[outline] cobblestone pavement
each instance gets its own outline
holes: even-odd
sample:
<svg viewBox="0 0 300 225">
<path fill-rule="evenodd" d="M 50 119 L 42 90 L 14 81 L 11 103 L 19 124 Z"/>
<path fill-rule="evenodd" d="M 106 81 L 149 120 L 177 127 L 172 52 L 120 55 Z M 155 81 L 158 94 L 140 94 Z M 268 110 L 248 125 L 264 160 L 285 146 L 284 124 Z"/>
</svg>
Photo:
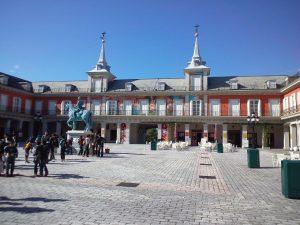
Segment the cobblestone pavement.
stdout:
<svg viewBox="0 0 300 225">
<path fill-rule="evenodd" d="M 281 187 L 280 168 L 272 168 L 271 153 L 266 151 L 260 151 L 261 163 L 261 169 L 248 169 L 247 164 L 247 157 L 245 149 L 234 153 L 217 154 L 219 153 L 200 152 L 199 148 L 193 147 L 186 151 L 168 150 L 150 151 L 150 145 L 116 145 L 110 144 L 111 154 L 105 154 L 103 158 L 90 157 L 86 158 L 76 155 L 66 156 L 67 161 L 63 163 L 58 160 L 48 163 L 49 177 L 33 177 L 33 163 L 25 164 L 22 156 L 23 152 L 21 148 L 15 172 L 16 176 L 11 178 L 0 177 L 0 225 L 29 224 L 68 224 L 72 225 L 81 224 L 164 224 L 168 225 L 177 224 L 236 224 L 240 225 L 251 224 L 285 224 L 289 225 L 300 224 L 300 200 L 287 199 L 281 193 Z M 122 182 L 138 183 L 138 187 L 130 187 L 116 186 Z"/>
</svg>

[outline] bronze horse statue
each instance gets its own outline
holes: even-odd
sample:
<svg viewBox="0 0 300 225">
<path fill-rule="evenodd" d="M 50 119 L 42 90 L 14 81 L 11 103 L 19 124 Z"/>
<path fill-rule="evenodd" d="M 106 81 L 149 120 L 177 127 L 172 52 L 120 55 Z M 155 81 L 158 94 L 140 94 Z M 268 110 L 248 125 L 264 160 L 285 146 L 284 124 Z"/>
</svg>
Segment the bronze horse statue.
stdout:
<svg viewBox="0 0 300 225">
<path fill-rule="evenodd" d="M 72 130 L 76 130 L 76 121 L 84 121 L 85 125 L 84 131 L 90 131 L 92 127 L 92 114 L 90 110 L 81 109 L 81 112 L 77 113 L 76 110 L 71 103 L 67 103 L 65 107 L 65 110 L 68 110 L 69 120 L 68 118 L 67 124 Z"/>
</svg>

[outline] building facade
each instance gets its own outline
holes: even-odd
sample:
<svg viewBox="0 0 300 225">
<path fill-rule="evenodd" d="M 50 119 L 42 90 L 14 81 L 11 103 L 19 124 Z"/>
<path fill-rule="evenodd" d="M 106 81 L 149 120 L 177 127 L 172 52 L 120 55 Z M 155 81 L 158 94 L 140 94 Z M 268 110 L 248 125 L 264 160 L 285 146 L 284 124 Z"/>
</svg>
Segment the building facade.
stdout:
<svg viewBox="0 0 300 225">
<path fill-rule="evenodd" d="M 300 106 L 300 80 L 297 75 L 293 76 L 283 75 L 243 76 L 233 76 L 219 77 L 210 75 L 210 69 L 202 59 L 199 53 L 198 40 L 198 34 L 196 30 L 193 57 L 184 70 L 184 76 L 179 78 L 133 79 L 117 79 L 112 73 L 105 56 L 105 41 L 103 35 L 99 59 L 94 68 L 87 72 L 87 79 L 80 81 L 63 81 L 31 82 L 0 72 L 0 136 L 7 132 L 17 132 L 22 140 L 45 131 L 52 133 L 63 134 L 69 129 L 66 124 L 68 113 L 65 107 L 67 103 L 75 104 L 79 95 L 84 102 L 86 109 L 91 110 L 93 114 L 93 131 L 101 134 L 107 142 L 126 143 L 146 143 L 146 131 L 151 128 L 157 128 L 159 140 L 185 141 L 192 145 L 197 145 L 203 139 L 213 142 L 225 143 L 229 142 L 240 147 L 245 147 L 255 139 L 259 147 L 282 148 L 300 147 L 300 125 L 297 121 L 298 117 L 298 103 Z M 254 127 L 247 123 L 247 118 L 252 112 L 260 117 L 259 123 Z M 83 124 L 79 124 L 79 128 L 83 128 Z"/>
</svg>

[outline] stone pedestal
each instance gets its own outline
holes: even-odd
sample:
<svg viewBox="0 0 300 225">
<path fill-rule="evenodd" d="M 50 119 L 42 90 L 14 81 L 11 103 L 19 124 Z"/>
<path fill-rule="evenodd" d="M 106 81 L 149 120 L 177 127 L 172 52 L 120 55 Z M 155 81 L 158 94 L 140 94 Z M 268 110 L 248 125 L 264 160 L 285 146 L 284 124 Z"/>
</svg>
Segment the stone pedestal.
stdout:
<svg viewBox="0 0 300 225">
<path fill-rule="evenodd" d="M 90 131 L 74 130 L 70 130 L 66 132 L 67 136 L 67 140 L 68 139 L 71 137 L 73 138 L 73 142 L 72 147 L 74 147 L 78 152 L 80 148 L 79 145 L 78 141 L 81 135 L 82 136 L 85 138 L 88 135 L 90 134 L 91 136 L 92 132 Z"/>
</svg>

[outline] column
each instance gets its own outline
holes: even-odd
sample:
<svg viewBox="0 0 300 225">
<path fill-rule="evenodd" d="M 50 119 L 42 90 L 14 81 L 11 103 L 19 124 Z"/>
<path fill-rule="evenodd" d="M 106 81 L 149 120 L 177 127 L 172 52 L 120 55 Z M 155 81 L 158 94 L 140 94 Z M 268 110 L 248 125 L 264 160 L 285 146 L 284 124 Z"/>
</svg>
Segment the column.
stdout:
<svg viewBox="0 0 300 225">
<path fill-rule="evenodd" d="M 130 144 L 130 123 L 126 123 L 125 136 L 123 142 L 125 144 Z"/>
<path fill-rule="evenodd" d="M 10 133 L 11 131 L 11 120 L 9 119 L 6 120 L 5 129 L 5 133 Z"/>
<path fill-rule="evenodd" d="M 204 110 L 204 115 L 207 116 L 208 112 L 208 102 L 207 95 L 205 95 L 203 96 Z"/>
<path fill-rule="evenodd" d="M 188 145 L 191 145 L 190 130 L 190 124 L 185 124 L 185 142 L 188 142 Z"/>
<path fill-rule="evenodd" d="M 189 95 L 186 95 L 185 97 L 184 110 L 184 114 L 185 116 L 189 116 L 190 114 L 190 104 Z"/>
<path fill-rule="evenodd" d="M 249 147 L 249 142 L 247 136 L 247 129 L 248 125 L 242 125 L 242 147 L 245 148 Z"/>
<path fill-rule="evenodd" d="M 298 123 L 297 123 L 296 127 L 297 139 L 297 143 L 296 141 L 297 145 L 298 149 L 300 146 L 300 124 Z"/>
<path fill-rule="evenodd" d="M 227 144 L 228 142 L 228 125 L 227 124 L 223 124 L 222 127 L 223 129 L 222 134 L 223 140 L 223 144 Z"/>
<path fill-rule="evenodd" d="M 56 123 L 56 134 L 60 136 L 61 134 L 61 122 L 59 121 L 57 122 Z"/>
<path fill-rule="evenodd" d="M 283 140 L 284 144 L 284 148 L 285 150 L 289 150 L 290 148 L 290 137 L 289 139 L 290 133 L 289 126 L 285 125 L 284 126 L 284 142 Z"/>
<path fill-rule="evenodd" d="M 157 136 L 158 140 L 161 140 L 162 134 L 162 124 L 157 124 L 157 128 L 158 126 L 157 131 Z"/>
<path fill-rule="evenodd" d="M 28 137 L 34 137 L 35 134 L 33 134 L 33 129 L 34 123 L 35 122 L 31 121 L 29 123 L 28 133 L 29 131 L 28 135 L 29 133 Z"/>
<path fill-rule="evenodd" d="M 294 147 L 297 147 L 296 132 L 296 128 L 295 124 L 291 124 L 290 127 L 290 142 L 291 146 L 290 146 L 292 149 L 292 151 Z"/>
<path fill-rule="evenodd" d="M 121 129 L 121 124 L 119 121 L 117 124 L 117 135 L 116 144 L 120 144 Z"/>
<path fill-rule="evenodd" d="M 25 121 L 21 120 L 19 121 L 18 122 L 17 134 L 20 139 L 21 138 L 23 137 L 23 122 Z"/>
<path fill-rule="evenodd" d="M 44 134 L 48 129 L 48 123 L 46 122 L 42 122 L 42 134 Z"/>
<path fill-rule="evenodd" d="M 208 124 L 203 124 L 203 138 L 205 141 L 206 143 L 208 140 Z"/>
<path fill-rule="evenodd" d="M 106 123 L 101 123 L 101 138 L 102 136 L 105 140 L 106 136 Z"/>
</svg>

